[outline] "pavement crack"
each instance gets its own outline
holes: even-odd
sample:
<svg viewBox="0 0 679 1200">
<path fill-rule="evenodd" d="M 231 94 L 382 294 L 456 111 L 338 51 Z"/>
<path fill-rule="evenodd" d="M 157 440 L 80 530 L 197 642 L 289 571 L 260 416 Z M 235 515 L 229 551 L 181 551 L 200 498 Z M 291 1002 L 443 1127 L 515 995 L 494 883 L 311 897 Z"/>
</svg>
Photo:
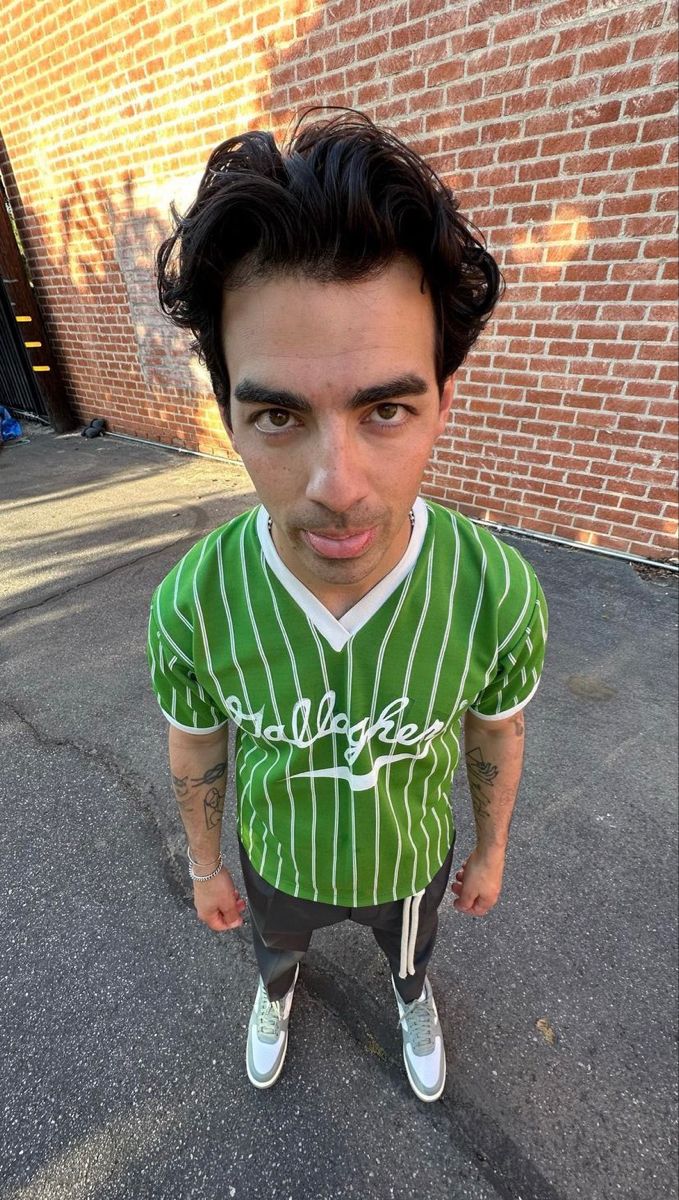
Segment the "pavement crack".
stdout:
<svg viewBox="0 0 679 1200">
<path fill-rule="evenodd" d="M 47 734 L 36 725 L 10 701 L 5 700 L 4 706 L 30 733 L 40 747 L 46 750 L 62 749 L 74 752 L 82 757 L 96 760 L 98 769 L 108 774 L 150 822 L 160 853 L 162 871 L 173 901 L 181 908 L 193 907 L 193 892 L 187 870 L 173 847 L 161 817 L 161 804 L 159 795 L 153 785 L 132 771 L 123 769 L 113 758 L 99 747 L 88 746 L 73 739 Z"/>
<path fill-rule="evenodd" d="M 93 576 L 78 581 L 59 591 L 55 591 L 42 599 L 33 603 L 23 605 L 0 614 L 0 623 L 10 618 L 44 606 L 69 594 L 125 569 L 144 561 L 194 536 L 192 532 L 184 532 L 181 536 L 153 550 L 121 562 Z"/>
</svg>

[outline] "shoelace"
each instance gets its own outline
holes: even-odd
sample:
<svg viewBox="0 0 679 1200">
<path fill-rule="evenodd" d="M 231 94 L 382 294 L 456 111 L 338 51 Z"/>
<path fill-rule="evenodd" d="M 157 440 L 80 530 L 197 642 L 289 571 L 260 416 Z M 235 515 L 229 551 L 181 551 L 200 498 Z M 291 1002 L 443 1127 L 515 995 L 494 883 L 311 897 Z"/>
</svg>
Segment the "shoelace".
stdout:
<svg viewBox="0 0 679 1200">
<path fill-rule="evenodd" d="M 258 1013 L 257 1024 L 257 1030 L 259 1035 L 277 1037 L 280 1031 L 280 1022 L 282 1018 L 282 1002 L 279 1000 L 273 1002 L 269 1000 L 265 992 L 261 999 Z"/>
<path fill-rule="evenodd" d="M 422 1054 L 430 1052 L 434 1046 L 436 1031 L 436 1022 L 433 1011 L 427 1000 L 419 998 L 404 1007 L 404 1010 L 399 1019 L 398 1025 L 404 1027 L 411 1036 L 413 1051 L 417 1054 Z"/>
</svg>

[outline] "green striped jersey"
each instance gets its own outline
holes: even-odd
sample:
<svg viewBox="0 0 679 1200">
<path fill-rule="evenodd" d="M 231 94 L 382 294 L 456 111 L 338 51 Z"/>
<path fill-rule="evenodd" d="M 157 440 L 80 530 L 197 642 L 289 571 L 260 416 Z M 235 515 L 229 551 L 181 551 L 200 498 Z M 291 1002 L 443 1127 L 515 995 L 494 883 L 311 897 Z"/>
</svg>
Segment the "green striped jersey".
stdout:
<svg viewBox="0 0 679 1200">
<path fill-rule="evenodd" d="M 284 565 L 271 539 L 266 511 L 260 506 L 216 529 L 192 547 L 154 591 L 149 622 L 148 656 L 154 690 L 166 718 L 180 729 L 204 733 L 232 721 L 236 728 L 235 763 L 239 834 L 253 866 L 268 882 L 292 896 L 350 907 L 378 904 L 412 895 L 426 886 L 443 863 L 454 835 L 449 789 L 460 754 L 460 724 L 467 708 L 491 721 L 521 709 L 536 691 L 543 662 L 546 631 L 546 602 L 533 569 L 518 552 L 460 514 L 418 498 L 409 548 L 400 564 L 338 621 Z"/>
</svg>

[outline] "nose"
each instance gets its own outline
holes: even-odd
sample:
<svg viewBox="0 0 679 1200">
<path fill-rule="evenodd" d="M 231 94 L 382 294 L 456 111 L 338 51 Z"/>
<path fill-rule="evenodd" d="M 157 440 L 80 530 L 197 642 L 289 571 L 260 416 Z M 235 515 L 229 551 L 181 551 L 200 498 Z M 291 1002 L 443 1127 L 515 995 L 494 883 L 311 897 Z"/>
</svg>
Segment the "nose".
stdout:
<svg viewBox="0 0 679 1200">
<path fill-rule="evenodd" d="M 306 498 L 334 513 L 347 513 L 366 497 L 368 490 L 360 458 L 360 454 L 355 442 L 347 432 L 334 427 L 315 440 L 309 465 Z"/>
</svg>

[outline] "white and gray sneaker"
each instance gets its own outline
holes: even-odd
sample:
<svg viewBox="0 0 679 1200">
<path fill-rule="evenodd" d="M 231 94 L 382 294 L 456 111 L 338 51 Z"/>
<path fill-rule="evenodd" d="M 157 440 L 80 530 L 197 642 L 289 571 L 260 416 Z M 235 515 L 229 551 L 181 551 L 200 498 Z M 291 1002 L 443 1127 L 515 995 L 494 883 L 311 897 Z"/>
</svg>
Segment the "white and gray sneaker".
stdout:
<svg viewBox="0 0 679 1200">
<path fill-rule="evenodd" d="M 249 1079 L 255 1087 L 262 1089 L 272 1086 L 277 1080 L 283 1068 L 288 1043 L 288 1025 L 295 987 L 299 972 L 298 964 L 294 979 L 287 993 L 280 1000 L 270 1001 L 265 987 L 260 977 L 258 990 L 249 1023 L 246 1056 L 246 1066 Z"/>
<path fill-rule="evenodd" d="M 446 1075 L 445 1050 L 441 1028 L 431 987 L 426 976 L 421 996 L 408 1004 L 401 999 L 392 976 L 392 983 L 398 1004 L 403 1041 L 403 1058 L 411 1087 L 420 1100 L 428 1102 L 437 1100 L 443 1092 Z"/>
</svg>

